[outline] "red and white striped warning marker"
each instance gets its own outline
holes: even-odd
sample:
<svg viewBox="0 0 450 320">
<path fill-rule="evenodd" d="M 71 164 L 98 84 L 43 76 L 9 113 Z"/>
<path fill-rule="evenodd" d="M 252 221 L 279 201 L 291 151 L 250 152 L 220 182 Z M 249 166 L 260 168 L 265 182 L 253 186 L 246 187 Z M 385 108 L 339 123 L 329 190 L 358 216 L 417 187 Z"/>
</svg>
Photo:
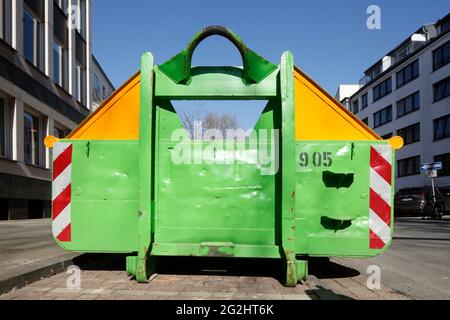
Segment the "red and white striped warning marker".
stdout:
<svg viewBox="0 0 450 320">
<path fill-rule="evenodd" d="M 52 198 L 53 202 L 52 219 L 52 229 L 54 237 L 61 242 L 71 242 L 71 191 L 72 169 L 72 144 L 68 143 L 56 143 L 53 149 L 53 183 Z"/>
<path fill-rule="evenodd" d="M 392 195 L 392 147 L 389 145 L 377 145 L 371 147 L 370 164 L 370 202 L 369 217 L 370 239 L 370 249 L 382 249 L 391 241 L 391 217 Z"/>
</svg>

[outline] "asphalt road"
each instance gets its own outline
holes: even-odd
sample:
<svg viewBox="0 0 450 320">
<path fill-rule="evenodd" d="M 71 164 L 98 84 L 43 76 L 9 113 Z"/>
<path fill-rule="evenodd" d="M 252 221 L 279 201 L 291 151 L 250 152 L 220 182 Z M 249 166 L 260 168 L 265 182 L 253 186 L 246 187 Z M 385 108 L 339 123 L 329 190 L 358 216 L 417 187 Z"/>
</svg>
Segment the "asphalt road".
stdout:
<svg viewBox="0 0 450 320">
<path fill-rule="evenodd" d="M 362 273 L 366 273 L 368 265 L 376 265 L 381 268 L 382 283 L 414 299 L 450 299 L 450 218 L 442 221 L 424 221 L 419 218 L 398 218 L 395 223 L 394 230 L 394 240 L 391 248 L 381 256 L 365 260 L 347 259 L 333 259 L 333 261 L 355 269 Z"/>
</svg>

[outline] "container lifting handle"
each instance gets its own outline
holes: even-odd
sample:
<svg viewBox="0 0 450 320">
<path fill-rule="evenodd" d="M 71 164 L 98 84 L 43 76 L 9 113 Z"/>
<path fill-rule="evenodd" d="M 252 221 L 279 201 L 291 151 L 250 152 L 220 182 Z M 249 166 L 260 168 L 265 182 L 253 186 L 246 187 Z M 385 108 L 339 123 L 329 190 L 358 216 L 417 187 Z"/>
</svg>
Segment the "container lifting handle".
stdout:
<svg viewBox="0 0 450 320">
<path fill-rule="evenodd" d="M 188 54 L 188 59 L 189 65 L 192 65 L 192 60 L 193 54 L 195 50 L 201 42 L 210 37 L 215 35 L 224 37 L 234 44 L 239 51 L 243 62 L 244 70 L 246 63 L 246 53 L 248 49 L 241 39 L 236 35 L 232 32 L 226 28 L 222 26 L 210 26 L 205 28 L 192 39 L 187 48 Z"/>
<path fill-rule="evenodd" d="M 238 36 L 230 30 L 222 26 L 208 26 L 200 32 L 191 40 L 186 49 L 181 52 L 168 61 L 158 67 L 162 71 L 174 81 L 179 84 L 189 84 L 191 80 L 191 70 L 193 53 L 200 43 L 208 37 L 216 35 L 224 37 L 234 44 L 239 51 L 243 62 L 243 79 L 246 84 L 250 84 L 259 83 L 271 73 L 278 68 L 277 66 L 250 50 Z"/>
</svg>

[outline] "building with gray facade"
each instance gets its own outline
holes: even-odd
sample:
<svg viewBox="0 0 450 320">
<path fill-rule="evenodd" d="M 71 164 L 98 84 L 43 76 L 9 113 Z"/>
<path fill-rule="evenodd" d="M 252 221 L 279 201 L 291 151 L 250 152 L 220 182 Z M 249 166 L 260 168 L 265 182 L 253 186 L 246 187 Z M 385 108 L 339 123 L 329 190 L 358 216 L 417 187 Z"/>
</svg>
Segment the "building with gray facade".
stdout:
<svg viewBox="0 0 450 320">
<path fill-rule="evenodd" d="M 0 202 L 0 220 L 50 217 L 51 196 L 50 153 L 43 143 L 45 136 L 52 135 L 62 138 L 84 120 L 99 103 L 96 90 L 101 90 L 105 87 L 101 100 L 115 90 L 92 54 L 92 13 L 90 0 L 0 0 Z"/>
<path fill-rule="evenodd" d="M 382 137 L 388 138 L 394 135 L 399 135 L 405 140 L 405 146 L 397 154 L 397 176 L 396 189 L 427 186 L 432 182 L 420 172 L 420 163 L 442 162 L 444 166 L 436 180 L 438 186 L 450 186 L 450 25 L 450 14 L 435 23 L 423 26 L 364 72 L 364 76 L 359 83 L 359 89 L 348 97 L 339 97 L 342 102 L 346 102 L 350 111 L 371 127 Z"/>
</svg>

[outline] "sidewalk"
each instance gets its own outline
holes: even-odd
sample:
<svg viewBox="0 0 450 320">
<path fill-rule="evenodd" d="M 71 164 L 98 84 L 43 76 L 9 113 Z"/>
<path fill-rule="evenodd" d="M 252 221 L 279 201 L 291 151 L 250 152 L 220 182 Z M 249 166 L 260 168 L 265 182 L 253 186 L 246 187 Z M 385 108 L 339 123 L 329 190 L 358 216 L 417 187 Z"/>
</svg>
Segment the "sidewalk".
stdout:
<svg viewBox="0 0 450 320">
<path fill-rule="evenodd" d="M 52 237 L 51 228 L 51 220 L 47 219 L 44 220 L 6 221 L 0 223 L 0 294 L 7 292 L 14 288 L 20 288 L 30 283 L 53 275 L 62 272 L 69 266 L 73 264 L 72 260 L 81 254 L 67 252 L 57 246 Z"/>
</svg>

